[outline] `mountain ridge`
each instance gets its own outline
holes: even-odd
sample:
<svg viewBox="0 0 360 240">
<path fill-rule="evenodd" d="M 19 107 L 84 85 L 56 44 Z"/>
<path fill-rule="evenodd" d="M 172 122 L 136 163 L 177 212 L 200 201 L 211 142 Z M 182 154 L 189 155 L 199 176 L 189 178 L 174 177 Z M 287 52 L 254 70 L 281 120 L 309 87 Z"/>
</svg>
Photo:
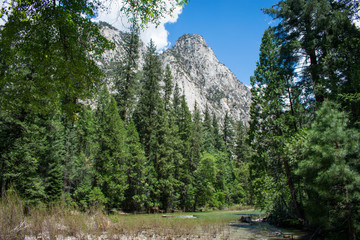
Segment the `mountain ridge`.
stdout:
<svg viewBox="0 0 360 240">
<path fill-rule="evenodd" d="M 231 70 L 218 60 L 214 52 L 201 35 L 197 34 L 185 34 L 176 41 L 175 45 L 159 55 L 164 67 L 168 64 L 173 76 L 174 87 L 177 82 L 180 91 L 185 95 L 190 111 L 193 111 L 196 103 L 199 110 L 204 113 L 207 105 L 210 112 L 215 114 L 218 119 L 222 122 L 225 116 L 226 112 L 235 120 L 240 120 L 246 124 L 249 120 L 251 97 L 250 89 L 238 80 Z M 109 66 L 113 62 L 121 60 L 124 55 L 124 51 L 121 39 L 124 33 L 105 25 L 102 28 L 103 35 L 115 43 L 115 49 L 106 52 L 103 56 L 103 64 Z M 139 70 L 141 70 L 144 62 L 144 56 L 146 52 L 146 45 L 141 41 L 139 55 Z"/>
</svg>

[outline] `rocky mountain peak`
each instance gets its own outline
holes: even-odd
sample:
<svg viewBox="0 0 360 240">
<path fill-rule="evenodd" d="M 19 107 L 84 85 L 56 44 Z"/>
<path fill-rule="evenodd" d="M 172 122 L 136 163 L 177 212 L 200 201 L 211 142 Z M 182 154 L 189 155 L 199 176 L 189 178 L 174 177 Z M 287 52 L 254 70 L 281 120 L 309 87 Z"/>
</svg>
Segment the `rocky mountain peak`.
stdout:
<svg viewBox="0 0 360 240">
<path fill-rule="evenodd" d="M 175 79 L 179 86 L 185 94 L 190 110 L 193 110 L 196 101 L 200 110 L 204 111 L 207 106 L 221 121 L 227 112 L 236 120 L 241 120 L 248 123 L 249 115 L 251 94 L 249 89 L 237 79 L 233 73 L 223 64 L 219 62 L 212 49 L 207 44 L 205 40 L 201 35 L 195 34 L 185 34 L 177 40 L 174 47 L 164 52 L 162 56 L 164 64 L 169 64 Z"/>
<path fill-rule="evenodd" d="M 191 112 L 196 104 L 200 112 L 205 112 L 206 107 L 222 122 L 227 111 L 234 120 L 240 120 L 246 123 L 249 121 L 249 115 L 251 99 L 251 94 L 249 89 L 237 79 L 233 73 L 223 64 L 219 62 L 211 48 L 207 44 L 205 40 L 201 35 L 195 34 L 185 34 L 177 40 L 175 44 L 172 48 L 167 50 L 160 55 L 164 66 L 169 65 L 173 76 L 174 86 L 177 84 L 184 94 Z M 116 48 L 107 52 L 103 56 L 103 64 L 111 66 L 110 62 L 116 62 L 123 58 L 125 53 L 122 44 L 122 33 L 106 26 L 102 28 L 103 35 L 115 42 Z M 142 43 L 140 49 L 139 69 L 141 69 L 144 62 L 144 55 L 146 51 L 145 45 Z"/>
<path fill-rule="evenodd" d="M 205 40 L 201 35 L 195 34 L 185 34 L 178 39 L 172 49 L 172 51 L 176 54 L 183 56 L 187 59 L 189 59 L 185 57 L 191 57 L 194 61 L 196 58 L 196 61 L 203 63 L 206 59 L 216 61 L 214 62 L 219 63 L 213 51 L 207 44 Z"/>
<path fill-rule="evenodd" d="M 191 49 L 204 47 L 206 48 L 208 47 L 206 43 L 204 38 L 201 35 L 197 34 L 185 34 L 179 38 L 176 42 L 174 46 L 174 49 L 181 48 L 179 49 L 184 49 L 186 48 Z"/>
</svg>

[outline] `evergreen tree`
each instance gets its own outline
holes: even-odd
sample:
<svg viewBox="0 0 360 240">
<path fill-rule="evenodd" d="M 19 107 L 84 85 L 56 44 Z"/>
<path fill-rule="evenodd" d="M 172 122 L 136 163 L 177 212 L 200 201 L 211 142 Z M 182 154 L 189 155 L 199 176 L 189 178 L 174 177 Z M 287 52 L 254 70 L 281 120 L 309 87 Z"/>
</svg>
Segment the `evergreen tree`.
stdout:
<svg viewBox="0 0 360 240">
<path fill-rule="evenodd" d="M 97 142 L 97 135 L 96 120 L 93 111 L 90 106 L 83 106 L 83 107 L 72 133 L 68 143 L 69 145 L 69 151 L 67 151 L 72 162 L 70 167 L 71 171 L 70 178 L 71 186 L 70 190 L 72 198 L 79 207 L 84 210 L 88 208 L 93 204 L 94 196 L 93 188 L 95 175 L 94 174 L 95 157 L 97 156 L 99 146 Z"/>
<path fill-rule="evenodd" d="M 235 135 L 233 127 L 234 124 L 232 119 L 229 115 L 228 111 L 226 111 L 224 120 L 224 124 L 222 133 L 223 139 L 226 149 L 229 153 L 230 155 L 233 151 L 234 145 L 234 135 Z"/>
<path fill-rule="evenodd" d="M 347 0 L 343 1 L 327 0 L 311 0 L 307 1 L 291 0 L 282 0 L 272 8 L 264 11 L 280 21 L 277 27 L 278 36 L 282 41 L 282 58 L 295 58 L 298 64 L 301 69 L 298 84 L 305 95 L 304 99 L 312 106 L 314 100 L 320 105 L 323 100 L 327 98 L 338 100 L 338 94 L 353 94 L 359 91 L 358 76 L 359 66 L 354 66 L 358 60 L 353 57 L 358 53 L 360 32 L 353 22 L 353 18 L 359 10 L 359 5 L 355 1 Z M 357 117 L 359 112 L 355 108 L 359 109 L 359 102 L 348 102 L 343 105 L 346 105 Z M 299 62 L 304 61 L 308 63 L 305 67 Z"/>
<path fill-rule="evenodd" d="M 127 183 L 128 187 L 125 192 L 125 199 L 123 203 L 123 209 L 129 211 L 138 211 L 144 208 L 148 200 L 146 194 L 148 190 L 148 186 L 146 182 L 146 177 L 147 171 L 146 160 L 144 152 L 142 148 L 137 130 L 133 121 L 131 121 L 128 127 L 127 132 L 126 144 L 127 146 L 127 152 L 126 163 L 128 166 L 126 174 L 127 176 Z"/>
<path fill-rule="evenodd" d="M 62 192 L 63 179 L 61 163 L 64 153 L 64 140 L 62 134 L 63 130 L 58 113 L 53 113 L 46 116 L 27 114 L 22 120 L 5 114 L 2 115 L 2 122 L 7 124 L 0 128 L 1 136 L 5 139 L 11 139 L 11 142 L 5 141 L 2 143 L 1 156 L 1 162 L 2 194 L 8 188 L 13 187 L 19 192 L 22 197 L 30 203 L 45 202 L 59 199 Z M 4 134 L 10 134 L 5 137 Z"/>
<path fill-rule="evenodd" d="M 180 90 L 178 84 L 179 83 L 176 83 L 174 88 L 173 97 L 173 107 L 176 118 L 178 119 L 178 115 L 180 110 L 181 100 Z"/>
<path fill-rule="evenodd" d="M 170 102 L 173 89 L 173 86 L 172 77 L 173 79 L 169 65 L 167 65 L 165 70 L 164 77 L 164 85 L 165 83 L 164 90 L 164 109 L 167 111 L 171 110 L 170 109 Z"/>
<path fill-rule="evenodd" d="M 348 120 L 347 115 L 343 112 L 338 111 L 338 105 L 331 102 L 324 102 L 323 106 L 317 111 L 317 116 L 310 129 L 303 133 L 295 145 L 301 155 L 297 157 L 300 162 L 297 172 L 304 180 L 304 187 L 307 195 L 305 203 L 306 216 L 311 224 L 325 230 L 335 231 L 329 237 L 340 239 L 356 239 L 356 236 L 359 231 L 359 217 L 358 213 L 360 200 L 358 195 L 360 188 L 360 176 L 359 171 L 360 147 L 359 149 L 360 137 L 359 132 L 355 130 L 347 128 Z"/>
<path fill-rule="evenodd" d="M 295 118 L 292 109 L 293 96 L 286 87 L 291 75 L 292 67 L 283 63 L 280 58 L 280 50 L 279 43 L 276 39 L 273 29 L 269 28 L 264 33 L 260 50 L 260 58 L 255 71 L 255 76 L 251 78 L 252 90 L 251 88 L 252 96 L 250 130 L 250 138 L 252 147 L 256 154 L 252 156 L 252 173 L 261 178 L 267 175 L 272 177 L 277 186 L 276 192 L 283 194 L 280 198 L 287 199 L 288 191 L 283 191 L 284 187 L 283 184 L 285 179 L 290 194 L 291 204 L 294 214 L 284 212 L 285 215 L 295 215 L 292 217 L 302 218 L 303 214 L 297 198 L 294 182 L 293 170 L 288 158 L 284 153 L 285 142 L 287 137 L 293 134 L 296 129 L 292 121 L 287 120 Z"/>
<path fill-rule="evenodd" d="M 191 170 L 191 172 L 194 172 L 197 168 L 200 161 L 201 154 L 202 150 L 203 140 L 203 134 L 202 129 L 203 131 L 202 124 L 202 120 L 200 111 L 197 106 L 197 103 L 195 102 L 194 110 L 193 115 L 193 121 L 191 134 L 190 138 L 191 160 L 192 165 Z"/>
<path fill-rule="evenodd" d="M 241 203 L 251 204 L 252 198 L 252 188 L 250 178 L 250 162 L 252 157 L 252 153 L 250 145 L 248 143 L 248 128 L 244 125 L 242 121 L 238 121 L 236 125 L 235 135 L 233 140 L 234 142 L 234 155 L 235 159 L 232 165 L 233 167 L 233 187 L 231 193 L 232 193 L 231 197 L 234 202 Z"/>
<path fill-rule="evenodd" d="M 139 50 L 140 45 L 139 34 L 139 30 L 134 22 L 133 23 L 129 33 L 124 34 L 122 39 L 123 43 L 122 45 L 124 48 L 126 54 L 123 60 L 118 63 L 115 72 L 114 89 L 116 92 L 114 97 L 118 104 L 119 112 L 121 117 L 124 121 L 128 121 L 132 114 L 135 102 L 136 88 L 138 85 L 138 77 L 136 72 L 138 68 Z"/>
<path fill-rule="evenodd" d="M 214 146 L 216 150 L 221 151 L 225 151 L 225 144 L 223 140 L 223 138 L 220 132 L 220 129 L 219 124 L 217 118 L 215 114 L 213 114 L 212 119 L 212 125 L 214 140 Z"/>
<path fill-rule="evenodd" d="M 178 148 L 181 155 L 182 159 L 181 165 L 179 167 L 179 171 L 178 178 L 181 183 L 181 187 L 180 191 L 181 193 L 180 197 L 181 207 L 183 208 L 187 208 L 187 202 L 190 194 L 189 191 L 189 187 L 192 181 L 193 161 L 191 157 L 191 132 L 193 127 L 192 124 L 192 117 L 185 98 L 185 95 L 182 95 L 181 99 L 180 106 L 176 121 L 178 126 L 178 130 L 177 134 L 179 138 L 179 146 Z"/>
<path fill-rule="evenodd" d="M 206 104 L 205 114 L 204 112 L 203 129 L 203 151 L 213 152 L 214 150 L 215 144 L 215 140 L 213 126 L 212 118 L 211 117 L 208 106 Z"/>
<path fill-rule="evenodd" d="M 144 67 L 144 83 L 137 108 L 135 114 L 135 123 L 139 133 L 141 142 L 144 148 L 147 159 L 148 173 L 148 181 L 150 189 L 150 193 L 149 197 L 152 201 L 152 205 L 162 208 L 166 210 L 171 207 L 173 200 L 174 174 L 172 154 L 173 151 L 171 133 L 171 128 L 168 116 L 164 109 L 163 100 L 160 93 L 160 82 L 163 76 L 162 65 L 152 40 L 147 49 Z M 153 207 L 150 204 L 147 208 Z"/>
<path fill-rule="evenodd" d="M 197 106 L 197 104 L 195 101 L 195 106 L 194 108 L 192 125 L 190 134 L 189 143 L 190 141 L 189 171 L 190 176 L 189 179 L 191 180 L 190 184 L 185 186 L 186 189 L 182 195 L 185 202 L 182 203 L 183 208 L 187 211 L 194 210 L 196 207 L 195 199 L 196 189 L 196 184 L 195 179 L 196 171 L 199 166 L 202 150 L 203 137 L 202 136 L 202 125 L 201 114 Z"/>
<path fill-rule="evenodd" d="M 113 97 L 110 96 L 107 88 L 104 88 L 99 97 L 96 115 L 98 126 L 98 138 L 99 150 L 95 160 L 95 187 L 99 187 L 108 201 L 107 207 L 120 207 L 123 200 L 125 199 L 124 194 L 128 186 L 126 182 L 126 176 L 127 168 L 125 160 L 126 160 L 126 150 L 125 145 L 126 133 L 123 122 L 119 115 L 116 103 Z"/>
</svg>

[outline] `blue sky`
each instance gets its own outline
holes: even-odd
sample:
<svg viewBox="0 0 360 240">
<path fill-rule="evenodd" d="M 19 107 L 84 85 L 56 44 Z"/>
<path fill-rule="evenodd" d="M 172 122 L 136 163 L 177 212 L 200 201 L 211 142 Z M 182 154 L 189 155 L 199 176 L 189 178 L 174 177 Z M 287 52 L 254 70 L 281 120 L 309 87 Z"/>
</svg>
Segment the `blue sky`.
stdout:
<svg viewBox="0 0 360 240">
<path fill-rule="evenodd" d="M 278 0 L 190 0 L 184 9 L 176 8 L 172 16 L 164 16 L 157 28 L 154 24 L 151 24 L 139 34 L 141 39 L 146 45 L 152 39 L 160 51 L 171 47 L 179 37 L 186 33 L 202 35 L 208 44 L 214 51 L 220 62 L 230 68 L 240 81 L 247 85 L 250 85 L 249 80 L 255 69 L 258 57 L 262 34 L 272 21 L 271 17 L 264 14 L 260 9 L 270 7 L 278 2 Z M 130 24 L 127 19 L 119 10 L 124 5 L 124 0 L 101 0 L 104 4 L 107 10 L 100 12 L 97 19 L 109 23 L 120 30 L 125 31 L 129 31 Z M 163 0 L 168 7 L 176 0 Z"/>
<path fill-rule="evenodd" d="M 203 35 L 207 43 L 213 50 L 220 62 L 226 65 L 237 77 L 242 82 L 247 85 L 250 85 L 250 76 L 252 76 L 255 69 L 258 58 L 262 35 L 265 29 L 269 27 L 272 19 L 261 11 L 261 8 L 266 8 L 270 7 L 278 2 L 277 0 L 192 0 L 185 7 L 175 23 L 166 23 L 165 27 L 169 34 L 168 41 L 173 45 L 179 37 L 186 33 Z"/>
</svg>

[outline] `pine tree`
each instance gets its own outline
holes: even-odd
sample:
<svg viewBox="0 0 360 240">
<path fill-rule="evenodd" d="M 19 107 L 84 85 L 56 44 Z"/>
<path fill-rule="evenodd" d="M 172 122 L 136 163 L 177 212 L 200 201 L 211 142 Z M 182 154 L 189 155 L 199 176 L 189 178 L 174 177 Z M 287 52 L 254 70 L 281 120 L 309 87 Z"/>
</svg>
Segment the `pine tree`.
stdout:
<svg viewBox="0 0 360 240">
<path fill-rule="evenodd" d="M 206 105 L 204 116 L 203 125 L 203 151 L 212 152 L 214 151 L 215 145 L 215 139 L 212 120 L 208 106 Z"/>
<path fill-rule="evenodd" d="M 95 175 L 94 174 L 95 157 L 97 156 L 99 146 L 97 142 L 97 130 L 96 126 L 95 111 L 92 110 L 90 106 L 83 106 L 82 110 L 79 114 L 79 117 L 73 130 L 72 138 L 70 138 L 69 145 L 69 149 L 68 154 L 73 154 L 72 161 L 71 172 L 70 176 L 71 182 L 71 194 L 72 198 L 82 210 L 88 209 L 93 204 L 94 196 L 93 188 Z"/>
<path fill-rule="evenodd" d="M 159 207 L 166 210 L 171 207 L 174 200 L 173 197 L 174 193 L 173 189 L 174 185 L 173 152 L 173 139 L 171 136 L 171 128 L 169 118 L 164 108 L 164 102 L 161 96 L 160 82 L 163 76 L 162 65 L 152 40 L 147 49 L 144 67 L 144 83 L 137 108 L 135 114 L 135 123 L 139 133 L 141 143 L 144 147 L 146 158 L 147 156 L 148 176 L 147 176 L 150 189 L 149 197 L 152 201 L 151 205 L 147 206 L 148 209 L 153 206 Z"/>
<path fill-rule="evenodd" d="M 213 114 L 212 119 L 212 125 L 214 141 L 214 146 L 216 150 L 221 151 L 225 151 L 225 144 L 223 140 L 223 138 L 220 132 L 220 129 L 219 124 L 217 118 L 215 114 Z"/>
<path fill-rule="evenodd" d="M 234 123 L 232 119 L 229 115 L 228 111 L 226 111 L 224 120 L 224 124 L 222 133 L 223 139 L 226 149 L 230 155 L 233 151 L 234 145 L 234 135 L 235 135 L 233 127 Z"/>
<path fill-rule="evenodd" d="M 338 110 L 339 106 L 331 102 L 324 102 L 323 106 L 317 111 L 317 116 L 310 129 L 304 132 L 296 144 L 301 156 L 297 156 L 300 161 L 297 174 L 303 177 L 305 191 L 307 195 L 305 205 L 306 214 L 307 218 L 312 225 L 319 227 L 324 230 L 334 231 L 336 239 L 355 239 L 360 230 L 358 217 L 359 205 L 360 175 L 358 170 L 360 166 L 358 161 L 360 157 L 360 136 L 358 131 L 347 128 L 348 118 L 346 114 Z"/>
<path fill-rule="evenodd" d="M 353 22 L 353 18 L 359 10 L 359 5 L 355 1 L 347 0 L 343 1 L 325 0 L 311 0 L 307 1 L 291 0 L 283 0 L 270 9 L 264 11 L 280 21 L 277 30 L 278 35 L 282 42 L 282 58 L 293 58 L 297 60 L 297 65 L 301 68 L 298 83 L 305 95 L 305 99 L 310 106 L 315 107 L 313 101 L 317 101 L 319 107 L 326 97 L 327 98 L 338 100 L 338 94 L 352 94 L 357 91 L 359 91 L 358 78 L 359 67 L 352 65 L 359 60 L 352 58 L 358 53 L 360 32 Z M 360 113 L 354 109 L 354 103 L 347 102 L 347 107 L 355 110 L 354 114 Z M 302 66 L 301 61 L 305 60 L 309 65 Z"/>
<path fill-rule="evenodd" d="M 134 21 L 129 33 L 124 34 L 122 39 L 123 43 L 122 46 L 124 47 L 126 55 L 123 60 L 118 63 L 114 73 L 115 75 L 114 85 L 114 89 L 116 92 L 114 96 L 117 102 L 119 110 L 120 115 L 123 121 L 129 121 L 132 114 L 135 102 L 136 88 L 138 85 L 138 78 L 137 74 L 140 42 L 139 37 L 139 30 Z"/>
<path fill-rule="evenodd" d="M 177 117 L 176 121 L 178 130 L 177 134 L 179 138 L 179 143 L 178 150 L 181 155 L 182 159 L 181 163 L 179 167 L 178 179 L 181 184 L 180 193 L 181 191 L 180 197 L 181 206 L 184 210 L 189 207 L 187 203 L 191 194 L 189 192 L 189 187 L 192 182 L 193 178 L 192 176 L 192 172 L 194 168 L 193 160 L 191 156 L 191 139 L 193 126 L 192 125 L 192 116 L 186 102 L 185 95 L 182 95 Z"/>
<path fill-rule="evenodd" d="M 46 115 L 42 115 L 26 114 L 22 120 L 7 114 L 2 115 L 2 121 L 7 124 L 0 128 L 1 136 L 4 141 L 1 146 L 7 146 L 7 150 L 2 148 L 1 153 L 1 163 L 2 193 L 10 187 L 14 187 L 25 200 L 30 203 L 47 202 L 59 199 L 62 193 L 63 175 L 61 164 L 61 160 L 64 154 L 64 140 L 62 134 L 63 130 L 59 116 L 57 112 Z M 11 140 L 11 142 L 5 140 Z"/>
<path fill-rule="evenodd" d="M 125 145 L 126 133 L 123 122 L 119 115 L 116 103 L 113 97 L 110 96 L 106 86 L 102 91 L 99 97 L 96 115 L 98 126 L 98 136 L 99 150 L 95 160 L 95 186 L 100 188 L 101 191 L 108 200 L 107 207 L 120 207 L 123 200 L 125 199 L 124 194 L 128 186 L 126 182 L 126 174 L 127 168 L 125 160 L 126 160 L 126 150 Z"/>
<path fill-rule="evenodd" d="M 167 65 L 165 70 L 164 77 L 164 85 L 165 83 L 164 90 L 164 109 L 167 111 L 171 110 L 170 109 L 170 102 L 173 89 L 173 86 L 172 77 L 173 79 L 169 65 Z"/>
<path fill-rule="evenodd" d="M 128 125 L 126 143 L 127 147 L 126 163 L 128 166 L 126 174 L 127 178 L 126 182 L 128 186 L 126 190 L 124 195 L 125 199 L 123 203 L 123 209 L 129 211 L 139 211 L 143 209 L 147 203 L 148 200 L 146 194 L 148 190 L 148 186 L 146 182 L 146 177 L 147 171 L 146 160 L 144 152 L 142 148 L 137 130 L 133 121 Z"/>
<path fill-rule="evenodd" d="M 176 116 L 178 116 L 180 110 L 181 100 L 180 90 L 178 84 L 179 83 L 176 83 L 174 88 L 173 97 L 173 107 L 175 115 Z M 176 117 L 177 119 L 179 118 L 177 117 Z"/>
<path fill-rule="evenodd" d="M 247 204 L 251 204 L 252 198 L 252 194 L 251 190 L 252 188 L 250 178 L 250 162 L 252 157 L 252 153 L 250 145 L 248 143 L 248 129 L 242 121 L 237 121 L 236 126 L 234 139 L 234 155 L 235 159 L 232 165 L 233 169 L 234 180 L 233 187 L 231 191 L 231 197 L 234 202 Z"/>
<path fill-rule="evenodd" d="M 251 78 L 252 90 L 251 88 L 252 96 L 250 130 L 250 138 L 252 147 L 256 154 L 252 156 L 252 172 L 261 178 L 267 175 L 272 177 L 274 182 L 277 183 L 277 191 L 286 195 L 285 191 L 280 191 L 285 187 L 281 185 L 285 180 L 290 193 L 291 205 L 295 215 L 299 218 L 303 218 L 303 214 L 297 198 L 294 182 L 293 170 L 289 163 L 289 159 L 284 153 L 285 142 L 287 137 L 293 134 L 296 130 L 294 120 L 287 121 L 295 118 L 292 106 L 293 96 L 287 87 L 287 83 L 291 77 L 292 67 L 281 62 L 279 42 L 275 39 L 274 29 L 269 28 L 264 33 L 260 50 L 260 58 L 255 71 L 255 76 Z M 282 196 L 282 198 L 289 198 L 286 196 Z"/>
<path fill-rule="evenodd" d="M 202 150 L 203 140 L 203 136 L 202 119 L 200 111 L 197 106 L 197 105 L 196 101 L 195 104 L 193 114 L 193 121 L 191 134 L 190 138 L 191 158 L 192 167 L 191 165 L 191 172 L 194 172 L 197 168 L 200 161 L 201 154 Z"/>
</svg>

